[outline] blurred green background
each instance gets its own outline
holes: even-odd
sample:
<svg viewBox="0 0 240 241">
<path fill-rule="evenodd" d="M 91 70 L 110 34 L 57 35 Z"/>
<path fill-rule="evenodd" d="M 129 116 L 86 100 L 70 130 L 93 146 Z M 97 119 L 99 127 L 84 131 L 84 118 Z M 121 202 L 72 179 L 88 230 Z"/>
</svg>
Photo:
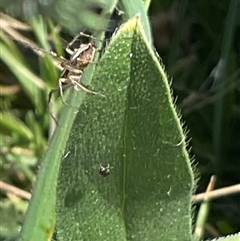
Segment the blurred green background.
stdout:
<svg viewBox="0 0 240 241">
<path fill-rule="evenodd" d="M 224 187 L 240 183 L 240 49 L 240 15 L 234 16 L 234 1 L 223 0 L 215 1 L 198 0 L 194 1 L 166 1 L 152 0 L 149 10 L 155 49 L 160 56 L 172 83 L 173 93 L 176 98 L 176 105 L 181 113 L 189 141 L 190 153 L 195 160 L 199 174 L 197 193 L 204 192 L 211 176 L 216 174 L 217 180 L 216 188 Z M 24 22 L 30 23 L 33 30 L 17 26 L 12 19 L 8 19 L 5 15 L 1 15 L 0 106 L 0 130 L 1 146 L 0 150 L 1 180 L 5 182 L 30 192 L 43 155 L 55 126 L 47 110 L 47 97 L 49 90 L 56 86 L 59 72 L 53 64 L 49 55 L 40 58 L 30 49 L 13 41 L 8 32 L 12 29 L 35 42 L 42 48 L 48 50 L 53 48 L 59 55 L 63 55 L 62 49 L 76 32 L 84 28 L 76 24 L 83 19 L 87 18 L 84 14 L 89 7 L 86 1 L 82 1 L 77 14 L 81 16 L 79 21 L 69 8 L 63 11 L 66 6 L 62 0 L 56 8 L 56 1 L 38 1 L 12 1 L 2 0 L 1 5 L 1 11 Z M 206 231 L 205 238 L 229 234 L 240 231 L 240 221 L 239 217 L 240 207 L 240 195 L 232 195 L 212 201 Z M 0 226 L 0 241 L 17 233 L 21 226 L 27 205 L 27 201 L 1 191 L 0 196 L 1 221 Z M 58 111 L 62 105 L 55 97 L 52 112 Z M 37 14 L 49 17 L 52 21 L 40 19 L 36 20 L 29 19 Z M 96 29 L 102 29 L 108 16 L 104 16 Z M 88 22 L 90 26 L 94 25 L 96 15 L 91 15 Z M 90 5 L 95 12 L 100 11 L 95 5 Z M 109 28 L 112 29 L 116 25 L 113 19 Z M 198 204 L 194 211 L 197 213 Z M 240 5 L 238 0 L 238 7 L 240 12 Z"/>
</svg>

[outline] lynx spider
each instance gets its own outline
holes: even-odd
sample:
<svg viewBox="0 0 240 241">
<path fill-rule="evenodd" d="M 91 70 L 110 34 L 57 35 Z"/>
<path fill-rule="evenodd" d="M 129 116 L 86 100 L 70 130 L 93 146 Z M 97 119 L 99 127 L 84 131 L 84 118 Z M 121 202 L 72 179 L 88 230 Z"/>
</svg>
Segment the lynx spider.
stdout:
<svg viewBox="0 0 240 241">
<path fill-rule="evenodd" d="M 83 84 L 80 83 L 84 70 L 89 64 L 90 63 L 94 63 L 93 60 L 97 48 L 95 44 L 91 42 L 84 44 L 80 44 L 79 48 L 74 48 L 72 51 L 71 47 L 77 40 L 80 36 L 84 36 L 90 38 L 94 38 L 90 35 L 86 34 L 82 32 L 81 32 L 75 36 L 72 41 L 68 44 L 66 48 L 66 52 L 70 54 L 70 59 L 68 60 L 63 58 L 61 58 L 65 60 L 60 64 L 63 69 L 58 81 L 58 87 L 57 87 L 53 89 L 49 92 L 48 103 L 50 103 L 50 101 L 54 92 L 60 92 L 61 99 L 64 104 L 68 105 L 63 99 L 63 90 L 64 90 L 72 86 L 77 90 L 81 89 L 89 93 L 102 95 L 98 93 L 90 90 L 86 88 Z"/>
</svg>

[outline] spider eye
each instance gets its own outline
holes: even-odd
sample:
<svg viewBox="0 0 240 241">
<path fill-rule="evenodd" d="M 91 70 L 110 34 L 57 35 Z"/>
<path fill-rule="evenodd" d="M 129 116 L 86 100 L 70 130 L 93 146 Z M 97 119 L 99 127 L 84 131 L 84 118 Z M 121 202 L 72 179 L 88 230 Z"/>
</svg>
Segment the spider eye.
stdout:
<svg viewBox="0 0 240 241">
<path fill-rule="evenodd" d="M 110 173 L 110 165 L 109 164 L 106 166 L 105 166 L 101 164 L 99 168 L 99 172 L 101 176 L 102 175 L 104 177 L 108 176 Z"/>
</svg>

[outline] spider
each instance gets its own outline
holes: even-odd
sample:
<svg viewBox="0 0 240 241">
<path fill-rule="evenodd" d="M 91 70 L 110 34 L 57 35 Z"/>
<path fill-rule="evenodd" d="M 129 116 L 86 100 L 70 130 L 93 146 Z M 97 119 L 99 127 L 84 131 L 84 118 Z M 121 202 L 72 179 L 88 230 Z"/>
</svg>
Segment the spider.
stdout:
<svg viewBox="0 0 240 241">
<path fill-rule="evenodd" d="M 93 63 L 94 54 L 95 54 L 97 47 L 94 43 L 92 43 L 80 44 L 79 48 L 77 48 L 71 49 L 71 46 L 76 42 L 79 37 L 80 36 L 84 36 L 90 38 L 94 38 L 90 35 L 84 34 L 85 33 L 81 32 L 79 34 L 75 36 L 73 40 L 68 44 L 66 48 L 66 52 L 70 54 L 70 59 L 68 60 L 64 59 L 64 61 L 60 64 L 63 69 L 58 81 L 58 87 L 52 89 L 49 93 L 48 99 L 48 103 L 50 103 L 50 101 L 54 92 L 60 92 L 61 99 L 64 104 L 68 105 L 63 99 L 63 90 L 64 90 L 72 86 L 77 90 L 81 89 L 89 93 L 95 94 L 99 94 L 99 93 L 92 91 L 88 89 L 80 82 L 84 72 L 84 69 L 90 64 L 88 63 Z"/>
</svg>

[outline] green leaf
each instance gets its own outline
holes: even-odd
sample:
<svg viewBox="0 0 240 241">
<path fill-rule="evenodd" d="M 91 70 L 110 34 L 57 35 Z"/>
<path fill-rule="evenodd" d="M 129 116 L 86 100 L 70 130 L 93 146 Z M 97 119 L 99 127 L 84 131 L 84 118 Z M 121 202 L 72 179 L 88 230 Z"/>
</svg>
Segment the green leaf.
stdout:
<svg viewBox="0 0 240 241">
<path fill-rule="evenodd" d="M 137 15 L 138 13 L 141 17 L 141 23 L 143 27 L 146 37 L 150 44 L 151 42 L 152 44 L 152 37 L 149 19 L 147 13 L 149 2 L 148 3 L 141 0 L 130 1 L 128 0 L 121 0 L 119 1 L 120 7 L 120 9 L 124 11 L 123 19 L 127 20 Z"/>
<path fill-rule="evenodd" d="M 214 241 L 239 241 L 240 239 L 240 232 L 238 233 L 224 237 L 219 238 L 211 240 Z"/>
<path fill-rule="evenodd" d="M 33 139 L 33 135 L 30 129 L 19 119 L 18 119 L 13 115 L 9 113 L 0 112 L 0 122 L 2 131 L 7 132 L 11 132 L 9 133 L 17 135 L 16 134 L 20 137 L 26 140 L 31 140 Z"/>
<path fill-rule="evenodd" d="M 57 190 L 57 240 L 135 240 L 181 240 L 186 241 L 191 239 L 191 195 L 194 181 L 189 159 L 186 149 L 182 127 L 173 104 L 166 75 L 147 40 L 140 23 L 139 17 L 135 17 L 122 26 L 111 42 L 98 66 L 91 83 L 95 91 L 105 94 L 106 98 L 99 95 L 86 95 L 75 119 L 64 153 L 64 157 L 61 162 Z M 104 177 L 99 174 L 99 168 L 101 164 L 105 166 L 110 165 L 110 176 Z"/>
<path fill-rule="evenodd" d="M 86 93 L 79 91 L 71 91 L 69 97 L 71 97 L 67 100 L 68 106 L 64 106 L 57 127 L 41 165 L 34 187 L 33 192 L 25 218 L 23 226 L 20 235 L 19 241 L 33 240 L 36 241 L 50 240 L 55 230 L 55 215 L 56 193 L 56 188 L 59 166 L 61 159 L 65 159 L 69 153 L 64 154 L 64 150 L 73 121 L 76 115 L 76 107 L 80 105 Z M 83 82 L 86 83 L 86 82 L 90 83 L 93 70 L 93 68 L 87 68 L 83 77 Z M 89 81 L 84 81 L 85 77 L 89 77 Z"/>
<path fill-rule="evenodd" d="M 55 215 L 56 193 L 56 188 L 57 178 L 59 167 L 60 162 L 71 126 L 75 116 L 76 108 L 69 108 L 69 106 L 65 106 L 58 124 L 59 125 L 55 132 L 40 168 L 34 187 L 33 192 L 25 218 L 23 226 L 20 235 L 19 241 L 33 240 L 36 241 L 50 240 L 53 234 L 55 227 Z M 73 103 L 77 100 L 79 104 L 84 96 L 80 93 L 75 92 L 71 95 Z"/>
<path fill-rule="evenodd" d="M 24 90 L 34 105 L 35 105 L 37 109 L 41 99 L 39 89 L 44 89 L 45 85 L 45 83 L 40 79 L 32 72 L 27 68 L 21 57 L 15 54 L 13 54 L 13 50 L 11 49 L 5 44 L 1 41 L 0 40 L 1 58 L 4 62 L 15 75 L 18 79 Z"/>
</svg>

